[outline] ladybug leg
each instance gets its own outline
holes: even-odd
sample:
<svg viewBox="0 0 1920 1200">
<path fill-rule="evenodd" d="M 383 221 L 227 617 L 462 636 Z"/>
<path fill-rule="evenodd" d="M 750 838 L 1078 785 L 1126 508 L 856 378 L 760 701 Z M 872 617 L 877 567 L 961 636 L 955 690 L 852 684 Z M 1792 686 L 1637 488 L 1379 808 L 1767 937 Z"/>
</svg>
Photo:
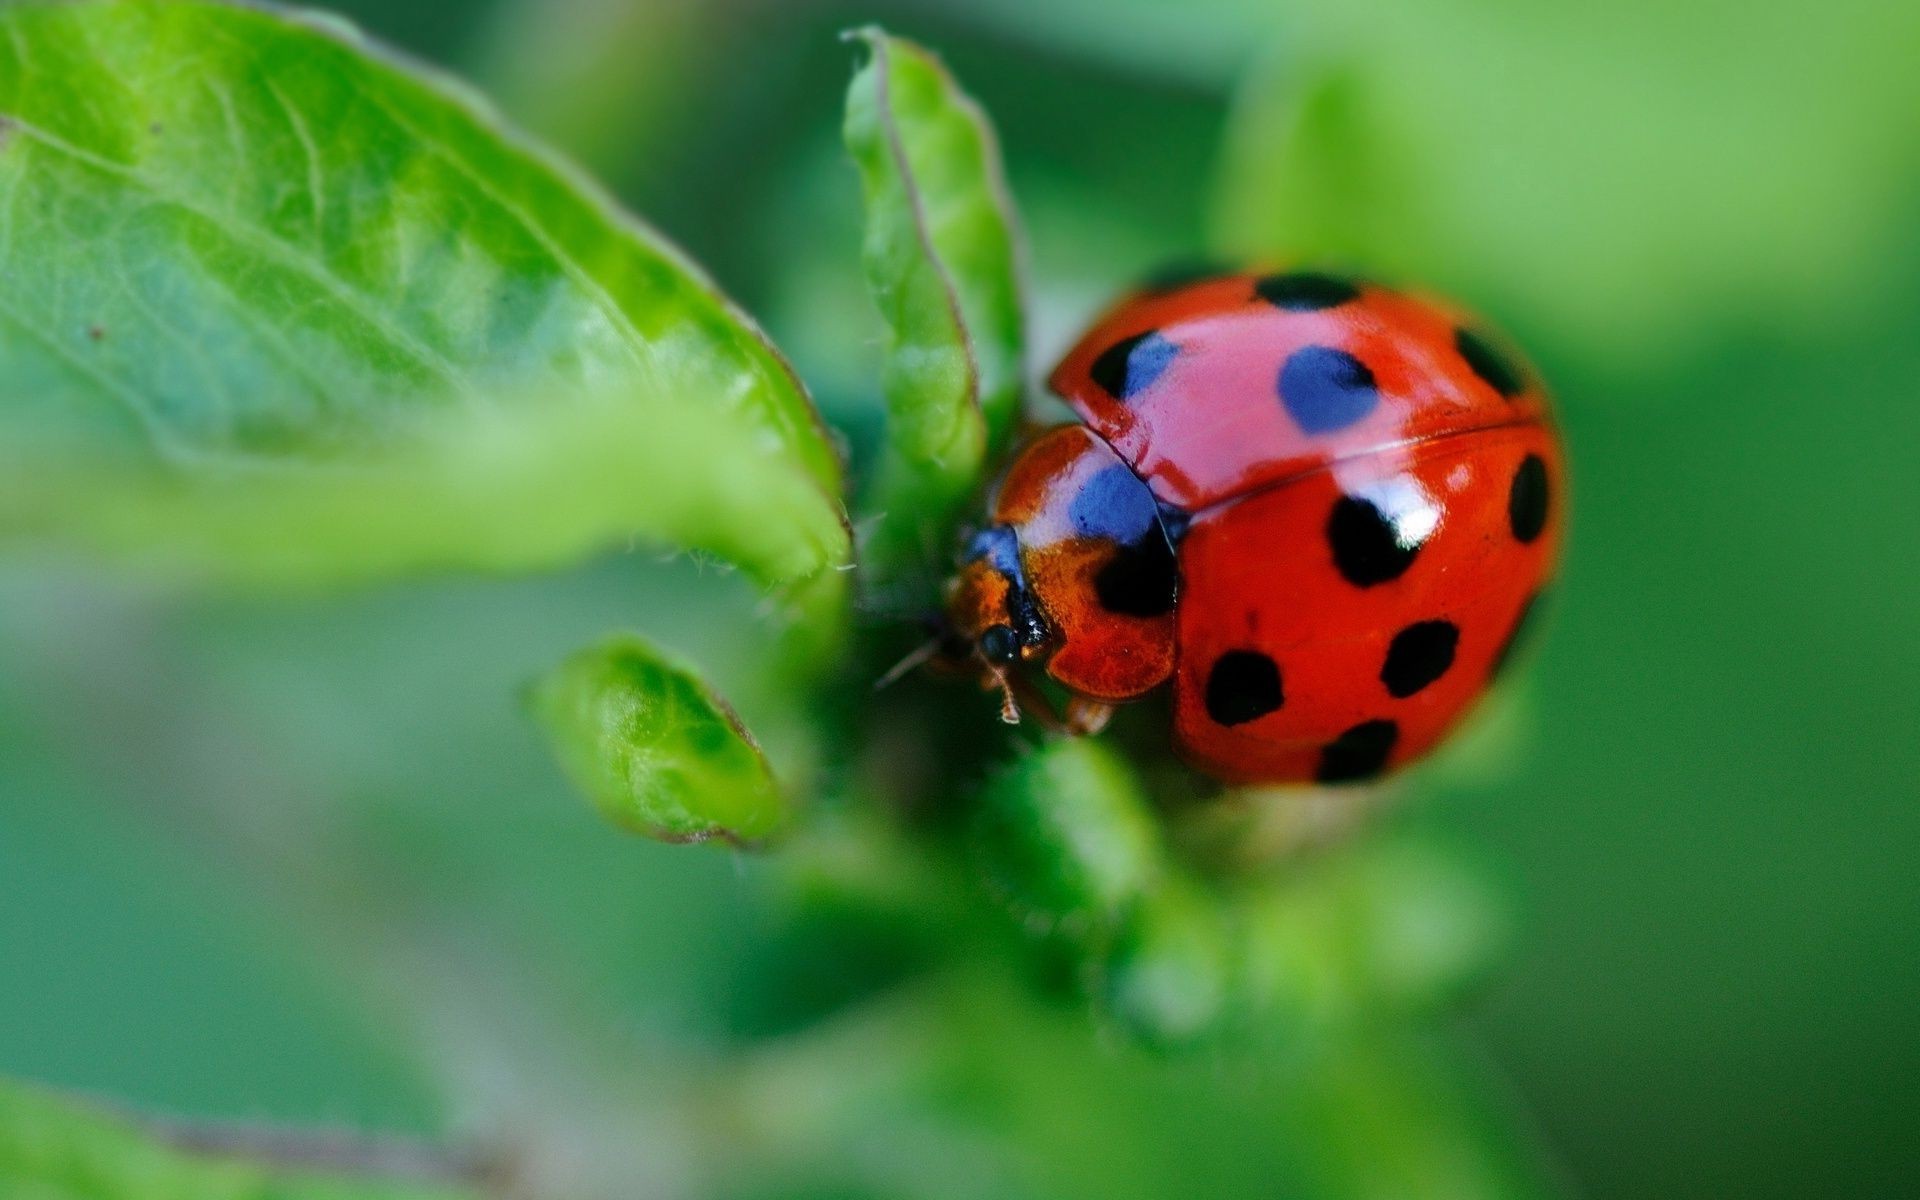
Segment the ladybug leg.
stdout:
<svg viewBox="0 0 1920 1200">
<path fill-rule="evenodd" d="M 1010 723 L 1018 723 L 1023 712 L 1030 715 L 1046 732 L 1066 736 L 1086 736 L 1096 734 L 1105 728 L 1115 710 L 1115 705 L 1075 695 L 1068 698 L 1063 712 L 1029 677 L 1011 672 L 1002 672 L 998 682 L 1002 689 L 1005 701 L 1002 717 Z"/>
<path fill-rule="evenodd" d="M 1024 716 L 1029 716 L 1047 732 L 1059 734 L 1070 734 L 1075 732 L 1057 710 L 1047 695 L 1026 676 L 1016 671 L 999 669 L 989 677 L 987 686 L 998 686 L 1003 694 L 1002 720 L 1009 724 L 1019 724 Z"/>
<path fill-rule="evenodd" d="M 1097 734 L 1105 728 L 1115 711 L 1115 705 L 1075 695 L 1067 703 L 1064 715 L 1064 731 L 1070 735 L 1081 736 Z"/>
<path fill-rule="evenodd" d="M 991 683 L 999 688 L 1002 698 L 1000 718 L 1004 724 L 1015 725 L 1021 723 L 1022 715 L 1015 682 L 1004 668 L 996 668 L 990 675 Z"/>
<path fill-rule="evenodd" d="M 980 674 L 979 683 L 983 691 L 998 690 L 1001 696 L 1000 719 L 1008 725 L 1018 725 L 1022 721 L 1023 711 L 1032 711 L 1038 720 L 1042 717 L 1043 709 L 1035 706 L 1034 702 L 1040 699 L 1025 686 L 1025 682 L 1002 665 L 991 664 Z M 1022 708 L 1023 701 L 1029 705 L 1028 710 Z"/>
</svg>

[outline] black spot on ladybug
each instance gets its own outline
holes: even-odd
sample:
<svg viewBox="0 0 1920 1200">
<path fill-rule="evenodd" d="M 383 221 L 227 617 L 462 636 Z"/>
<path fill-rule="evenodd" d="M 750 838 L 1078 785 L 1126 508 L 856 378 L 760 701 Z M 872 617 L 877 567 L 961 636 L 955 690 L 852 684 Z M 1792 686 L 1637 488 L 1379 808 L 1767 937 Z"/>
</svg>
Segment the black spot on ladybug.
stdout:
<svg viewBox="0 0 1920 1200">
<path fill-rule="evenodd" d="M 1383 771 L 1398 739 L 1400 729 L 1392 720 L 1371 720 L 1349 728 L 1323 748 L 1316 778 L 1323 783 L 1355 782 L 1373 778 Z"/>
<path fill-rule="evenodd" d="M 1177 598 L 1179 578 L 1175 556 L 1163 537 L 1154 536 L 1135 546 L 1117 546 L 1113 557 L 1097 571 L 1094 580 L 1095 595 L 1104 610 L 1121 615 L 1146 618 L 1163 616 L 1173 610 Z"/>
<path fill-rule="evenodd" d="M 1177 346 L 1156 331 L 1147 331 L 1121 340 L 1102 352 L 1091 365 L 1090 374 L 1095 383 L 1118 400 L 1124 401 L 1152 385 L 1166 369 L 1178 352 Z"/>
<path fill-rule="evenodd" d="M 1359 289 L 1350 281 L 1326 274 L 1310 272 L 1295 272 L 1265 276 L 1255 283 L 1255 292 L 1260 298 L 1284 310 L 1294 312 L 1315 311 L 1338 306 L 1359 297 Z"/>
<path fill-rule="evenodd" d="M 1092 475 L 1074 496 L 1067 513 L 1076 535 L 1113 543 L 1114 555 L 1097 571 L 1093 581 L 1098 601 L 1109 612 L 1138 617 L 1157 617 L 1172 610 L 1177 592 L 1178 572 L 1172 548 L 1162 528 L 1160 505 L 1145 484 L 1125 466 L 1117 463 Z"/>
<path fill-rule="evenodd" d="M 1282 365 L 1277 383 L 1280 400 L 1297 425 L 1308 434 L 1323 434 L 1343 429 L 1368 416 L 1379 400 L 1373 372 L 1357 358 L 1343 350 L 1313 344 L 1294 351 Z"/>
<path fill-rule="evenodd" d="M 1550 504 L 1550 489 L 1546 465 L 1538 455 L 1528 454 L 1516 471 L 1510 485 L 1508 511 L 1512 535 L 1522 543 L 1532 543 L 1545 528 Z"/>
<path fill-rule="evenodd" d="M 1156 268 L 1141 281 L 1137 290 L 1150 294 L 1161 294 L 1170 292 L 1226 274 L 1225 269 L 1218 263 L 1202 261 L 1177 261 L 1164 264 Z"/>
<path fill-rule="evenodd" d="M 1279 709 L 1283 703 L 1281 675 L 1278 665 L 1264 653 L 1248 650 L 1232 650 L 1220 656 L 1209 671 L 1204 699 L 1209 718 L 1223 726 L 1234 726 L 1249 722 Z"/>
<path fill-rule="evenodd" d="M 1401 630 L 1392 640 L 1379 677 L 1391 696 L 1404 699 L 1413 696 L 1443 676 L 1453 664 L 1459 636 L 1459 629 L 1449 621 L 1436 619 L 1416 623 Z"/>
<path fill-rule="evenodd" d="M 1336 567 L 1347 581 L 1359 587 L 1367 587 L 1397 579 L 1411 566 L 1421 543 L 1404 540 L 1395 522 L 1372 501 L 1355 496 L 1342 496 L 1334 505 L 1329 516 L 1326 532 Z"/>
<path fill-rule="evenodd" d="M 1019 638 L 1011 627 L 1004 625 L 993 625 L 984 630 L 979 637 L 979 646 L 982 657 L 991 663 L 999 665 L 1011 665 L 1019 661 L 1020 645 Z"/>
<path fill-rule="evenodd" d="M 1493 659 L 1489 672 L 1489 679 L 1498 679 L 1510 664 L 1517 649 L 1524 645 L 1542 600 L 1542 593 L 1536 592 L 1525 601 L 1500 648 Z"/>
<path fill-rule="evenodd" d="M 1126 466 L 1116 463 L 1097 472 L 1082 485 L 1069 506 L 1069 518 L 1077 534 L 1111 540 L 1126 545 L 1136 544 L 1157 533 L 1159 510 L 1156 500 L 1145 484 Z"/>
<path fill-rule="evenodd" d="M 1487 339 L 1469 330 L 1462 328 L 1455 331 L 1455 344 L 1457 350 L 1474 374 L 1505 398 L 1512 399 L 1526 391 L 1526 378 L 1515 363 Z"/>
</svg>

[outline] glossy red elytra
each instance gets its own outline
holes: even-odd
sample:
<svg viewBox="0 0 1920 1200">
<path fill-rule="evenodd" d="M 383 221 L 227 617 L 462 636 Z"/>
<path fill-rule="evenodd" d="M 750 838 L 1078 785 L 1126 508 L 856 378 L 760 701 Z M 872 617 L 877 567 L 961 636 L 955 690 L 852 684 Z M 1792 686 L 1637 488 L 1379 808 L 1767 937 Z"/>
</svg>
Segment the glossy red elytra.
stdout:
<svg viewBox="0 0 1920 1200">
<path fill-rule="evenodd" d="M 1228 783 L 1365 780 L 1418 757 L 1441 741 L 1498 673 L 1555 564 L 1562 523 L 1562 455 L 1538 378 L 1450 308 L 1381 287 L 1316 273 L 1236 273 L 1133 294 L 1104 316 L 1065 357 L 1050 381 L 1081 420 L 1033 435 L 1013 458 L 947 592 L 948 641 L 989 684 L 1051 712 L 1034 679 L 1044 674 L 1071 697 L 1061 721 L 1076 732 L 1098 728 L 1111 707 L 1171 683 L 1174 748 L 1195 767 Z"/>
</svg>

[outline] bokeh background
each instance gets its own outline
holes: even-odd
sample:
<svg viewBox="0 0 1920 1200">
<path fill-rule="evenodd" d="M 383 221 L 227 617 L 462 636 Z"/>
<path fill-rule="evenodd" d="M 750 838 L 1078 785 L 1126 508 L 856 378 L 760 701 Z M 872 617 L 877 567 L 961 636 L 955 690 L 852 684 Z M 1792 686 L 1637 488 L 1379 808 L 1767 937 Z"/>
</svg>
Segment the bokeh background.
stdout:
<svg viewBox="0 0 1920 1200">
<path fill-rule="evenodd" d="M 1469 0 L 1338 5 L 1320 0 L 875 0 L 861 5 L 794 0 L 353 0 L 338 7 L 377 34 L 473 81 L 517 120 L 565 147 L 701 261 L 771 329 L 857 447 L 874 433 L 878 329 L 858 275 L 859 197 L 837 128 L 852 57 L 837 31 L 871 19 L 935 46 L 996 119 L 1029 233 L 1041 358 L 1124 282 L 1167 260 L 1285 249 L 1300 229 L 1351 262 L 1467 295 L 1529 348 L 1558 393 L 1577 480 L 1571 555 L 1534 665 L 1471 740 L 1422 776 L 1416 820 L 1496 878 L 1518 922 L 1507 961 L 1456 1020 L 1514 1123 L 1576 1195 L 1897 1197 L 1920 1179 L 1920 943 L 1920 537 L 1920 18 L 1911 4 L 1624 3 L 1577 7 Z M 0 563 L 0 1071 L 181 1114 L 438 1133 L 507 1095 L 557 1140 L 623 1148 L 643 1195 L 670 1193 L 689 1118 L 653 1089 L 800 1023 L 805 997 L 772 1012 L 753 979 L 777 943 L 766 868 L 720 851 L 660 847 L 614 836 L 569 792 L 515 704 L 523 680 L 605 629 L 638 623 L 734 688 L 759 654 L 746 585 L 698 564 L 636 553 L 534 580 L 440 579 L 330 596 L 189 597 L 43 556 Z M 976 1164 L 932 1190 L 903 1166 L 896 1195 L 1000 1195 L 990 1132 L 1030 1157 L 1086 1160 L 1056 1180 L 1060 1194 L 1269 1195 L 1258 1126 L 1189 1126 L 1088 1084 L 1079 1113 L 988 1114 L 949 1129 L 875 1112 L 869 1137 L 840 1147 L 887 1180 L 894 1156 Z M 1190 1140 L 1186 1175 L 1102 1179 L 1100 1145 L 1152 1137 Z M 805 1074 L 804 1048 L 764 1071 L 768 1124 L 799 1140 L 820 1100 L 779 1091 Z M 1175 1113 L 1184 1088 L 1260 1091 L 1214 1060 L 1158 1081 Z"/>
</svg>

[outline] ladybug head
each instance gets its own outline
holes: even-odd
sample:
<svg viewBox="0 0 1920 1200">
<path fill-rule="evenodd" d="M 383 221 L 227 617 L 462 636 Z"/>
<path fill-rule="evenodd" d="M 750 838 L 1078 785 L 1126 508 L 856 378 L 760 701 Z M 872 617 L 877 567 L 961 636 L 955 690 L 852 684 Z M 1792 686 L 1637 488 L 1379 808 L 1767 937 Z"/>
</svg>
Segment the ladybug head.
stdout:
<svg viewBox="0 0 1920 1200">
<path fill-rule="evenodd" d="M 1017 534 L 1011 526 L 997 525 L 980 532 L 969 541 L 960 571 L 948 586 L 941 653 L 951 667 L 976 671 L 989 683 L 995 683 L 1010 669 L 1046 656 L 1054 636 L 1023 576 Z"/>
</svg>

